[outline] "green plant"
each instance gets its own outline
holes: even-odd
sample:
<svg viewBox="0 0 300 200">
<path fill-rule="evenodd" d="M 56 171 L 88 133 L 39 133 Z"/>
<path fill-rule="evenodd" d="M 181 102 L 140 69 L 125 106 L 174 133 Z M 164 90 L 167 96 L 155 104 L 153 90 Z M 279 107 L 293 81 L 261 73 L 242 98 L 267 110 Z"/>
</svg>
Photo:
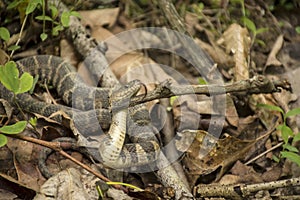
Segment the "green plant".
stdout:
<svg viewBox="0 0 300 200">
<path fill-rule="evenodd" d="M 261 45 L 264 46 L 265 46 L 265 44 L 263 40 L 257 39 L 257 35 L 262 33 L 268 31 L 268 28 L 259 28 L 258 30 L 255 24 L 251 19 L 247 17 L 247 10 L 245 9 L 244 0 L 231 0 L 231 2 L 235 3 L 239 3 L 241 7 L 242 12 L 242 16 L 243 15 L 241 19 L 245 27 L 246 27 L 251 31 L 252 35 L 252 41 L 251 46 L 253 46 L 254 42 L 256 42 Z"/>
<path fill-rule="evenodd" d="M 21 109 L 16 100 L 16 95 L 22 93 L 24 93 L 28 91 L 32 88 L 33 84 L 33 77 L 28 73 L 24 72 L 20 78 L 19 75 L 19 70 L 18 70 L 15 62 L 11 61 L 8 61 L 4 66 L 0 64 L 0 81 L 8 90 L 12 91 L 14 95 L 13 99 L 16 104 L 22 113 L 23 113 Z M 7 139 L 5 135 L 3 134 L 17 134 L 23 131 L 27 125 L 27 121 L 20 121 L 12 125 L 6 125 L 0 128 L 0 147 L 5 145 L 7 143 Z M 32 119 L 31 119 L 30 122 L 33 126 L 36 120 Z"/>
<path fill-rule="evenodd" d="M 296 26 L 295 31 L 298 33 L 296 34 L 300 34 L 300 26 Z"/>
<path fill-rule="evenodd" d="M 264 41 L 256 38 L 258 34 L 260 34 L 264 32 L 268 31 L 268 28 L 261 28 L 257 29 L 255 23 L 245 16 L 243 17 L 242 18 L 243 22 L 246 27 L 252 32 L 252 42 L 251 47 L 255 41 L 256 42 L 261 45 L 264 46 L 265 46 L 265 45 Z"/>
<path fill-rule="evenodd" d="M 135 190 L 141 192 L 145 191 L 144 190 L 138 187 L 131 184 L 120 182 L 104 182 L 100 180 L 96 182 L 96 189 L 98 193 L 99 199 L 103 199 L 105 198 L 104 195 L 107 191 L 110 188 L 107 186 L 112 185 L 119 185 L 127 187 Z"/>
<path fill-rule="evenodd" d="M 5 40 L 3 41 L 8 41 L 10 38 L 10 34 L 8 30 L 4 27 L 0 27 L 0 39 Z"/>
<path fill-rule="evenodd" d="M 277 1 L 269 2 L 270 6 L 269 4 L 268 8 L 270 11 L 274 11 L 276 9 L 281 9 L 283 8 L 287 10 L 296 9 L 297 7 L 297 2 L 298 0 L 291 1 L 289 0 L 278 0 L 280 1 L 275 2 Z"/>
<path fill-rule="evenodd" d="M 25 121 L 20 121 L 12 125 L 6 125 L 0 128 L 0 147 L 1 147 L 7 144 L 7 136 L 6 138 L 5 134 L 17 134 L 22 132 L 25 128 L 27 124 L 27 122 Z"/>
<path fill-rule="evenodd" d="M 64 30 L 64 27 L 68 27 L 69 25 L 70 16 L 73 16 L 80 17 L 78 12 L 74 11 L 66 11 L 62 13 L 60 20 L 58 20 L 58 11 L 56 7 L 52 5 L 49 8 L 51 12 L 51 16 L 46 15 L 46 12 L 45 7 L 46 1 L 44 0 L 14 0 L 13 2 L 8 5 L 8 9 L 12 9 L 14 8 L 18 9 L 23 25 L 26 21 L 28 15 L 29 15 L 39 8 L 41 9 L 42 13 L 42 15 L 36 16 L 35 19 L 40 20 L 43 22 L 43 31 L 40 36 L 41 40 L 43 41 L 47 39 L 48 35 L 46 32 L 46 21 L 48 21 L 52 22 L 52 34 L 53 36 L 57 36 L 60 31 Z"/>
<path fill-rule="evenodd" d="M 300 159 L 299 150 L 294 146 L 293 146 L 296 142 L 300 140 L 300 132 L 296 134 L 294 134 L 292 130 L 287 124 L 287 118 L 293 116 L 300 114 L 300 108 L 296 108 L 289 111 L 285 113 L 280 107 L 266 104 L 258 104 L 258 108 L 259 107 L 274 111 L 278 111 L 282 114 L 283 118 L 283 123 L 281 124 L 276 127 L 277 130 L 281 131 L 281 136 L 283 140 L 282 150 L 280 153 L 280 158 L 274 157 L 275 160 L 279 160 L 281 158 L 286 158 L 294 162 L 300 166 Z"/>
<path fill-rule="evenodd" d="M 198 18 L 201 19 L 203 17 L 202 14 L 203 16 L 202 12 L 204 8 L 204 4 L 201 2 L 199 3 L 195 3 L 190 6 L 189 6 L 191 11 L 196 14 L 197 14 Z"/>
<path fill-rule="evenodd" d="M 7 28 L 5 27 L 0 27 L 0 39 L 5 40 L 3 41 L 8 42 L 10 38 L 10 34 Z M 7 50 L 12 51 L 16 50 L 20 47 L 16 45 L 11 45 L 11 46 L 7 48 L 9 49 Z"/>
<path fill-rule="evenodd" d="M 23 73 L 21 77 L 19 77 L 19 71 L 16 66 L 16 63 L 12 61 L 10 61 L 5 64 L 5 65 L 0 67 L 0 81 L 6 88 L 14 93 L 14 95 L 26 92 L 30 90 L 33 84 L 33 77 L 28 73 L 27 72 Z"/>
<path fill-rule="evenodd" d="M 14 51 L 21 47 L 18 46 L 28 17 L 35 11 L 41 9 L 42 13 L 41 15 L 35 16 L 35 19 L 42 21 L 43 25 L 43 31 L 40 36 L 41 40 L 43 41 L 47 39 L 48 35 L 45 27 L 46 21 L 50 21 L 52 24 L 52 35 L 57 36 L 64 28 L 69 26 L 70 17 L 73 16 L 80 17 L 76 11 L 67 11 L 63 12 L 60 18 L 58 10 L 55 6 L 48 6 L 51 12 L 51 16 L 46 15 L 45 5 L 47 0 L 15 0 L 8 4 L 7 9 L 17 9 L 19 13 L 22 25 L 19 36 L 19 38 L 15 45 L 10 46 L 8 50 L 12 51 L 10 57 L 12 57 Z M 8 61 L 4 66 L 0 65 L 0 81 L 8 90 L 12 91 L 14 95 L 13 99 L 15 103 L 18 107 L 20 111 L 24 114 L 22 110 L 18 104 L 16 100 L 16 95 L 22 93 L 27 92 L 33 88 L 34 82 L 33 77 L 28 73 L 23 73 L 21 77 L 19 77 L 19 72 L 16 65 L 13 61 Z M 27 125 L 27 121 L 20 121 L 15 124 L 7 126 L 7 125 L 0 128 L 0 146 L 6 145 L 7 141 L 5 134 L 16 134 L 22 132 Z M 6 27 L 0 27 L 0 38 L 6 42 L 10 40 L 10 33 Z M 34 127 L 35 127 L 37 120 L 36 118 L 31 118 L 28 122 Z"/>
</svg>

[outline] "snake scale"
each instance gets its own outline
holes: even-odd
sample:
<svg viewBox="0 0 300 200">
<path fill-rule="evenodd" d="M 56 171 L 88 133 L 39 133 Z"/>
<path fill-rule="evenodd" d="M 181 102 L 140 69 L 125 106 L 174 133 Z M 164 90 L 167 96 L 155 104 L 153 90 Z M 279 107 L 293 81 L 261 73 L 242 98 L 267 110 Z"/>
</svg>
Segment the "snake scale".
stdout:
<svg viewBox="0 0 300 200">
<path fill-rule="evenodd" d="M 39 76 L 39 80 L 45 80 L 47 84 L 50 84 L 55 87 L 58 94 L 68 106 L 50 104 L 36 100 L 30 94 L 17 94 L 16 101 L 23 110 L 27 112 L 36 113 L 48 117 L 56 112 L 61 111 L 68 115 L 72 119 L 77 118 L 75 125 L 82 135 L 92 135 L 99 134 L 98 130 L 95 126 L 89 125 L 91 120 L 96 116 L 102 129 L 109 128 L 107 136 L 102 141 L 99 146 L 97 158 L 96 159 L 101 161 L 105 165 L 114 168 L 121 168 L 144 165 L 156 160 L 159 154 L 159 144 L 157 138 L 155 137 L 156 129 L 151 125 L 148 113 L 141 109 L 139 105 L 128 109 L 130 98 L 138 92 L 141 86 L 140 81 L 134 80 L 123 86 L 119 85 L 112 89 L 110 88 L 93 87 L 86 85 L 77 73 L 75 67 L 70 64 L 59 57 L 47 55 L 39 55 L 25 58 L 16 62 L 18 68 L 21 74 L 27 72 L 34 76 Z M 15 105 L 13 98 L 13 94 L 0 84 L 0 97 Z M 51 118 L 61 124 L 63 119 L 61 115 L 56 115 Z M 127 133 L 131 142 L 124 144 Z"/>
</svg>

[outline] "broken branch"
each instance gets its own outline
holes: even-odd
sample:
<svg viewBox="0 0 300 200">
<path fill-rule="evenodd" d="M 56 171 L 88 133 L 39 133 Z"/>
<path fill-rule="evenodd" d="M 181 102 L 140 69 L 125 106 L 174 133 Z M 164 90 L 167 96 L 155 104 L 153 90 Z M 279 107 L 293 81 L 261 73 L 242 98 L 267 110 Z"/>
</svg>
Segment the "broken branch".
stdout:
<svg viewBox="0 0 300 200">
<path fill-rule="evenodd" d="M 290 84 L 286 80 L 272 81 L 268 79 L 268 78 L 264 76 L 259 75 L 253 77 L 253 78 L 232 83 L 221 85 L 189 85 L 179 86 L 171 85 L 170 80 L 164 81 L 153 90 L 145 95 L 144 94 L 134 97 L 131 101 L 130 106 L 132 106 L 157 99 L 164 98 L 168 98 L 174 96 L 192 94 L 214 95 L 218 95 L 228 93 L 242 93 L 251 94 L 270 93 L 279 92 L 281 88 L 288 90 L 292 90 Z"/>
</svg>

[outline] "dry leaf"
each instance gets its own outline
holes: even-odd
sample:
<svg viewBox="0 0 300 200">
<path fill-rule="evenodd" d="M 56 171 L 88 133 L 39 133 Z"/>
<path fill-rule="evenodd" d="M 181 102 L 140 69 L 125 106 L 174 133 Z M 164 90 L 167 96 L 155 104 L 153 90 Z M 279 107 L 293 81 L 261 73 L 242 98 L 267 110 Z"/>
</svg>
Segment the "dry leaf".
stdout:
<svg viewBox="0 0 300 200">
<path fill-rule="evenodd" d="M 231 185 L 239 183 L 241 179 L 241 177 L 236 175 L 229 174 L 225 174 L 220 180 L 218 183 L 222 185 Z"/>
<path fill-rule="evenodd" d="M 110 27 L 114 25 L 116 21 L 119 14 L 119 8 L 107 8 L 105 9 L 101 9 L 85 11 L 79 11 L 80 14 L 82 18 L 82 24 L 84 25 L 88 25 L 93 29 L 97 27 L 109 25 L 107 26 Z"/>
<path fill-rule="evenodd" d="M 8 119 L 9 121 L 12 115 L 13 109 L 14 109 L 6 100 L 2 99 L 0 99 L 0 112 L 1 110 L 0 114 L 2 115 L 6 115 Z"/>
<path fill-rule="evenodd" d="M 73 45 L 67 40 L 66 39 L 62 39 L 60 42 L 60 56 L 67 62 L 73 65 L 73 66 L 77 66 L 77 64 L 79 60 L 78 55 L 77 55 Z"/>
<path fill-rule="evenodd" d="M 237 132 L 240 133 L 247 127 L 248 127 L 250 123 L 251 124 L 256 120 L 257 120 L 258 117 L 255 115 L 251 116 L 253 115 L 249 115 L 249 116 L 242 118 L 244 117 L 240 117 L 239 120 L 239 126 L 237 128 Z"/>
<path fill-rule="evenodd" d="M 237 81 L 249 79 L 249 71 L 248 67 L 249 63 L 248 64 L 247 58 L 249 53 L 250 43 L 250 39 L 249 34 L 246 28 L 243 28 L 239 25 L 234 23 L 226 30 L 222 36 L 221 40 L 219 40 L 219 43 L 224 43 L 226 47 L 226 52 L 229 54 L 233 54 L 233 56 L 235 63 L 235 71 L 234 75 L 235 77 L 235 81 Z"/>
<path fill-rule="evenodd" d="M 264 181 L 265 182 L 269 182 L 278 180 L 281 177 L 282 173 L 282 167 L 279 165 L 277 165 L 275 166 L 263 173 L 262 178 Z"/>
<path fill-rule="evenodd" d="M 3 189 L 0 189 L 0 200 L 16 199 L 18 199 L 18 195 L 15 194 Z"/>
<path fill-rule="evenodd" d="M 8 60 L 9 62 L 9 55 L 7 54 L 6 53 L 4 50 L 0 49 L 0 65 L 4 65 Z"/>
<path fill-rule="evenodd" d="M 276 56 L 281 49 L 281 48 L 283 44 L 283 35 L 279 35 L 268 57 L 267 61 L 265 65 L 265 68 L 271 66 L 279 67 L 283 65 L 282 64 L 276 57 Z"/>
<path fill-rule="evenodd" d="M 185 15 L 185 20 L 184 20 L 186 24 L 187 30 L 191 35 L 195 35 L 195 27 L 199 22 L 199 16 L 198 18 L 197 14 L 190 12 L 187 11 Z"/>
<path fill-rule="evenodd" d="M 238 127 L 239 125 L 239 118 L 236 108 L 232 99 L 230 95 L 228 94 L 226 94 L 226 108 L 225 113 L 226 119 L 230 125 L 235 126 L 233 127 Z"/>
<path fill-rule="evenodd" d="M 83 183 L 80 177 L 80 173 L 76 169 L 70 168 L 68 169 L 60 172 L 54 176 L 49 179 L 41 186 L 40 191 L 35 197 L 34 200 L 40 200 L 44 199 L 51 200 L 49 199 L 57 200 L 55 199 L 74 200 L 85 200 L 96 199 L 96 197 L 91 197 L 85 190 L 83 186 Z"/>
<path fill-rule="evenodd" d="M 149 191 L 145 191 L 131 192 L 130 190 L 129 195 L 132 197 L 139 199 L 155 200 L 160 200 L 160 199 L 157 194 Z"/>
<path fill-rule="evenodd" d="M 32 199 L 34 196 L 36 192 L 37 191 L 31 190 L 33 189 L 28 188 L 18 181 L 7 175 L 3 174 L 0 173 L 0 185 L 3 186 L 10 186 L 8 189 L 15 194 L 17 194 L 18 197 L 22 199 Z M 4 197 L 4 195 L 3 197 L 0 191 L 0 199 Z M 5 200 L 7 200 L 6 198 Z"/>
<path fill-rule="evenodd" d="M 199 45 L 202 49 L 210 55 L 214 61 L 215 62 L 219 65 L 217 66 L 221 66 L 227 69 L 233 66 L 234 66 L 234 62 L 232 58 L 224 52 L 221 48 L 214 44 L 212 45 L 208 44 L 197 38 L 195 38 L 195 43 Z"/>
<path fill-rule="evenodd" d="M 191 175 L 203 175 L 208 174 L 214 171 L 221 166 L 221 170 L 218 175 L 217 179 L 221 177 L 225 171 L 232 163 L 241 158 L 243 158 L 244 154 L 250 149 L 255 142 L 255 140 L 241 140 L 234 137 L 228 136 L 224 139 L 220 139 L 216 138 L 205 131 L 201 130 L 184 130 L 178 134 L 181 138 L 175 142 L 176 146 L 179 151 L 183 151 L 186 150 L 186 155 L 183 161 L 188 174 Z"/>
<path fill-rule="evenodd" d="M 277 116 L 280 122 L 282 120 L 282 116 L 280 112 L 274 111 L 272 111 L 265 109 L 257 107 L 257 104 L 267 104 L 271 105 L 278 106 L 277 102 L 275 100 L 272 95 L 273 94 L 254 94 L 249 97 L 249 104 L 250 108 L 254 111 L 265 127 L 268 129 L 273 126 L 274 122 L 273 120 L 275 115 L 276 116 Z"/>
<path fill-rule="evenodd" d="M 14 139 L 10 139 L 8 143 L 7 142 L 7 147 L 10 149 L 13 154 L 14 162 L 14 167 L 16 171 L 18 178 L 18 182 L 27 187 L 32 189 L 33 190 L 38 191 L 40 183 L 42 179 L 36 166 L 35 162 L 31 162 L 35 159 L 36 159 L 34 151 L 39 146 L 32 143 L 26 141 Z"/>
<path fill-rule="evenodd" d="M 109 188 L 107 192 L 108 199 L 118 200 L 122 199 L 123 200 L 134 200 L 134 199 L 130 197 L 125 193 L 123 192 L 125 191 L 115 189 L 113 188 Z"/>
<path fill-rule="evenodd" d="M 42 178 L 39 173 L 37 168 L 33 161 L 31 160 L 30 162 L 21 164 L 16 161 L 15 163 L 15 167 L 18 177 L 18 181 L 27 187 L 35 191 L 38 191 L 40 186 L 40 183 Z"/>
<path fill-rule="evenodd" d="M 258 183 L 263 182 L 263 179 L 262 179 L 260 174 L 255 171 L 252 166 L 247 166 L 241 162 L 239 161 L 237 161 L 233 166 L 230 171 L 233 175 L 236 175 L 240 177 L 240 182 L 238 183 Z"/>
<path fill-rule="evenodd" d="M 173 107 L 173 112 L 175 124 L 175 126 L 179 132 L 185 129 L 192 129 L 190 128 L 196 129 L 199 127 L 199 123 L 201 118 L 200 114 L 196 111 L 194 111 L 191 109 L 189 107 L 187 102 L 183 101 L 184 102 L 180 102 L 179 106 Z"/>
<path fill-rule="evenodd" d="M 205 38 L 209 41 L 207 43 L 201 40 L 201 38 L 196 38 L 195 41 L 201 48 L 211 56 L 215 63 L 219 64 L 217 65 L 225 69 L 227 69 L 234 66 L 234 62 L 232 57 L 229 55 L 225 53 L 225 52 L 215 41 L 214 33 L 207 29 L 202 27 L 200 24 L 196 24 L 195 27 L 196 30 L 202 34 L 199 35 L 205 35 L 204 38 Z"/>
</svg>

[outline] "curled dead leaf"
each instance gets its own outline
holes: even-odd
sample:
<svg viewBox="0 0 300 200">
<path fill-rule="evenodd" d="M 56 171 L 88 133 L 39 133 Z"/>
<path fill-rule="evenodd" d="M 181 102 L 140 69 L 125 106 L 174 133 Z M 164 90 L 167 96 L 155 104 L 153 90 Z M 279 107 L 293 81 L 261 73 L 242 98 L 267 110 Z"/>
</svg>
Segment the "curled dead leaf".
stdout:
<svg viewBox="0 0 300 200">
<path fill-rule="evenodd" d="M 211 173 L 221 166 L 221 170 L 218 175 L 217 180 L 224 174 L 226 170 L 231 164 L 237 160 L 242 158 L 252 146 L 255 142 L 255 140 L 241 140 L 237 138 L 230 136 L 229 135 L 222 139 L 217 138 L 205 131 L 201 130 L 185 130 L 177 134 L 181 137 L 174 143 L 179 151 L 186 150 L 186 155 L 183 160 L 184 165 L 188 175 L 193 176 L 205 175 Z"/>
</svg>

